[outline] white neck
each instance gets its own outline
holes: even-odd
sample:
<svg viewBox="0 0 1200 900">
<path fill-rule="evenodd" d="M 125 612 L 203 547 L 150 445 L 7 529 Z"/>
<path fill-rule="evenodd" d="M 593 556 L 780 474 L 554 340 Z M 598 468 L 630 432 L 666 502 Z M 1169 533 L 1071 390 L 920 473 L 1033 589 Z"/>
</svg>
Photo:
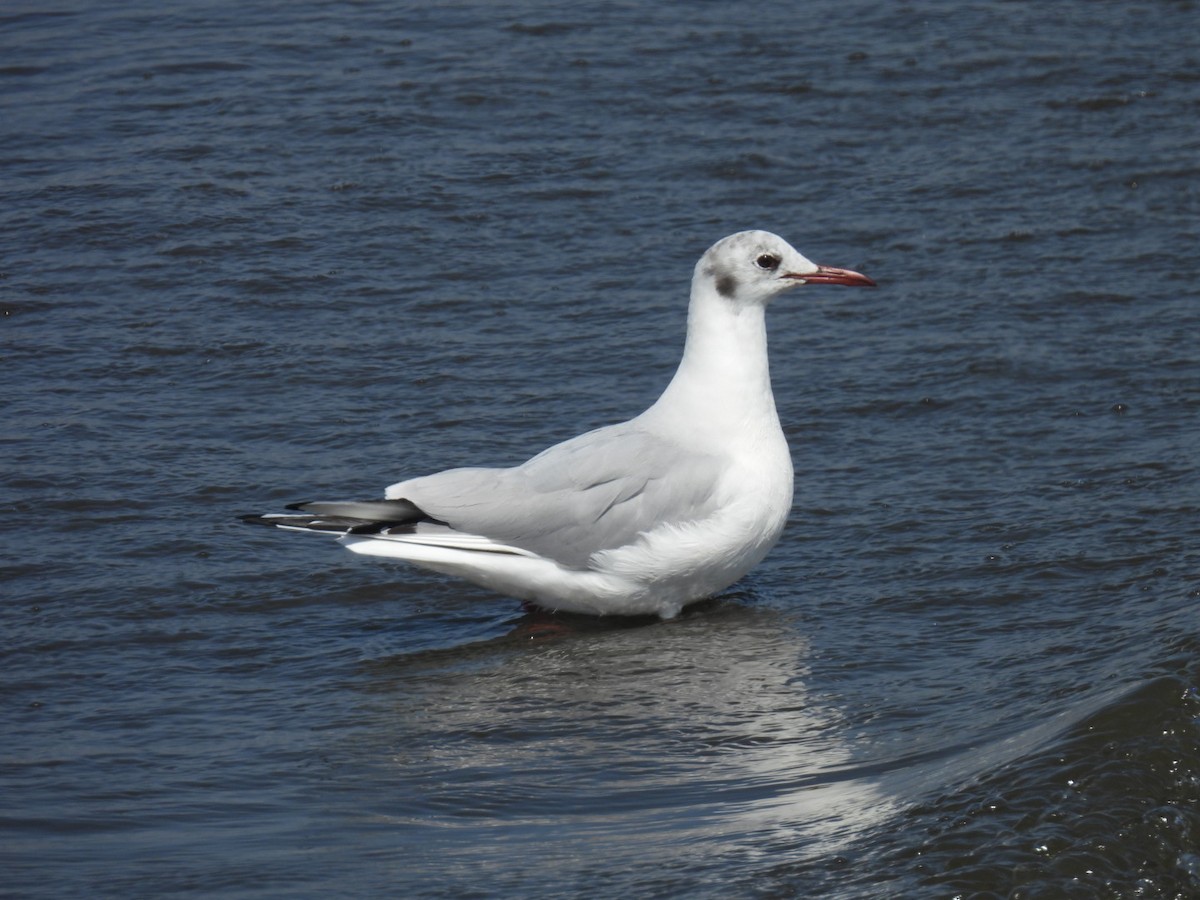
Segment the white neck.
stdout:
<svg viewBox="0 0 1200 900">
<path fill-rule="evenodd" d="M 779 433 L 779 425 L 770 382 L 764 307 L 758 303 L 740 304 L 721 297 L 710 279 L 696 277 L 689 309 L 686 342 L 681 362 L 673 379 L 657 402 L 645 413 L 647 417 L 681 418 L 690 423 L 689 428 L 698 438 L 709 434 L 724 443 L 742 438 L 757 442 L 764 437 L 763 431 Z"/>
</svg>

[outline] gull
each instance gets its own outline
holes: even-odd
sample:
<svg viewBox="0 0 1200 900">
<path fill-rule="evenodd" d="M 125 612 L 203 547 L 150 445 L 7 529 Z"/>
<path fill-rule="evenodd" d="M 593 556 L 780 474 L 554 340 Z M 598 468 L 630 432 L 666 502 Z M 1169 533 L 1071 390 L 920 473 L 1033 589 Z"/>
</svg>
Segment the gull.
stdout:
<svg viewBox="0 0 1200 900">
<path fill-rule="evenodd" d="M 765 557 L 782 533 L 793 500 L 793 464 L 777 413 L 770 380 L 765 319 L 766 305 L 784 291 L 810 284 L 875 285 L 870 278 L 850 270 L 816 265 L 775 234 L 756 230 L 725 236 L 702 255 L 693 272 L 684 354 L 673 377 L 657 401 L 635 418 L 588 432 L 548 448 L 522 464 L 508 468 L 460 467 L 391 484 L 382 500 L 301 502 L 287 507 L 292 513 L 243 516 L 244 521 L 285 529 L 336 534 L 347 549 L 360 554 L 398 559 L 428 570 L 457 577 L 548 610 L 601 615 L 656 615 L 666 619 L 733 584 Z"/>
</svg>

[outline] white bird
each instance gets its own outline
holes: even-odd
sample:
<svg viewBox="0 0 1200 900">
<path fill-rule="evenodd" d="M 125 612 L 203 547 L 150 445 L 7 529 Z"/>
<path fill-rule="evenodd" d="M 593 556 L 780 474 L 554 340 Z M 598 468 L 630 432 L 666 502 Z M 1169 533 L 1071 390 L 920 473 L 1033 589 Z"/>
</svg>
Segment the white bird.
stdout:
<svg viewBox="0 0 1200 900">
<path fill-rule="evenodd" d="M 702 256 L 694 270 L 683 357 L 672 380 L 653 406 L 629 421 L 597 429 L 548 448 L 521 465 L 509 468 L 458 468 L 398 482 L 387 488 L 384 501 L 304 502 L 287 507 L 300 513 L 243 517 L 246 521 L 289 529 L 341 534 L 340 542 L 356 553 L 399 559 L 433 571 L 453 575 L 547 609 L 595 614 L 675 616 L 685 605 L 713 595 L 738 580 L 764 557 L 782 533 L 793 496 L 793 465 L 776 410 L 769 376 L 765 308 L 777 294 L 802 284 L 874 285 L 858 272 L 815 265 L 776 234 L 747 230 L 721 239 Z"/>
</svg>

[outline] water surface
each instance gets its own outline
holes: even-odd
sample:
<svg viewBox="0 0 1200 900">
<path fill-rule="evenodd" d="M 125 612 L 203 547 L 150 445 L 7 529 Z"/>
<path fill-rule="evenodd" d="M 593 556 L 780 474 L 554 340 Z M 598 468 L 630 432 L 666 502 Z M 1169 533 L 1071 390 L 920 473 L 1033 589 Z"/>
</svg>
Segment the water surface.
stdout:
<svg viewBox="0 0 1200 900">
<path fill-rule="evenodd" d="M 403 896 L 1191 897 L 1200 892 L 1197 677 L 1200 520 L 1196 266 L 1199 84 L 1192 3 L 859 3 L 535 4 L 209 3 L 22 5 L 0 16 L 0 302 L 5 363 L 0 761 L 0 850 L 5 896 Z M 461 464 L 515 464 L 553 441 L 636 414 L 657 396 L 678 361 L 691 265 L 716 238 L 750 226 L 778 231 L 814 260 L 868 272 L 878 291 L 796 290 L 770 310 L 775 394 L 797 467 L 796 503 L 783 541 L 745 582 L 669 622 L 546 617 L 467 585 L 346 553 L 331 543 L 240 526 L 233 517 L 315 497 L 370 496 L 401 477 Z"/>
</svg>

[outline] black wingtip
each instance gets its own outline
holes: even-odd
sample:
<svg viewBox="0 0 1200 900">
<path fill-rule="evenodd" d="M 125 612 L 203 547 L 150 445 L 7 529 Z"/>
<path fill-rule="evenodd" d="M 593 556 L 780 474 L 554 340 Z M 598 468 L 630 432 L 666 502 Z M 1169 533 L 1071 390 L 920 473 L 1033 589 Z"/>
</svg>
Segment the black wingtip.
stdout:
<svg viewBox="0 0 1200 900">
<path fill-rule="evenodd" d="M 345 534 L 375 534 L 394 526 L 402 526 L 419 522 L 437 522 L 410 502 L 402 499 L 386 500 L 364 501 L 308 501 L 286 505 L 286 509 L 300 515 L 271 514 L 265 515 L 252 514 L 238 516 L 243 523 L 288 529 Z"/>
<path fill-rule="evenodd" d="M 248 524 L 262 525 L 274 527 L 277 522 L 258 514 L 243 514 L 236 517 L 242 522 Z"/>
</svg>

